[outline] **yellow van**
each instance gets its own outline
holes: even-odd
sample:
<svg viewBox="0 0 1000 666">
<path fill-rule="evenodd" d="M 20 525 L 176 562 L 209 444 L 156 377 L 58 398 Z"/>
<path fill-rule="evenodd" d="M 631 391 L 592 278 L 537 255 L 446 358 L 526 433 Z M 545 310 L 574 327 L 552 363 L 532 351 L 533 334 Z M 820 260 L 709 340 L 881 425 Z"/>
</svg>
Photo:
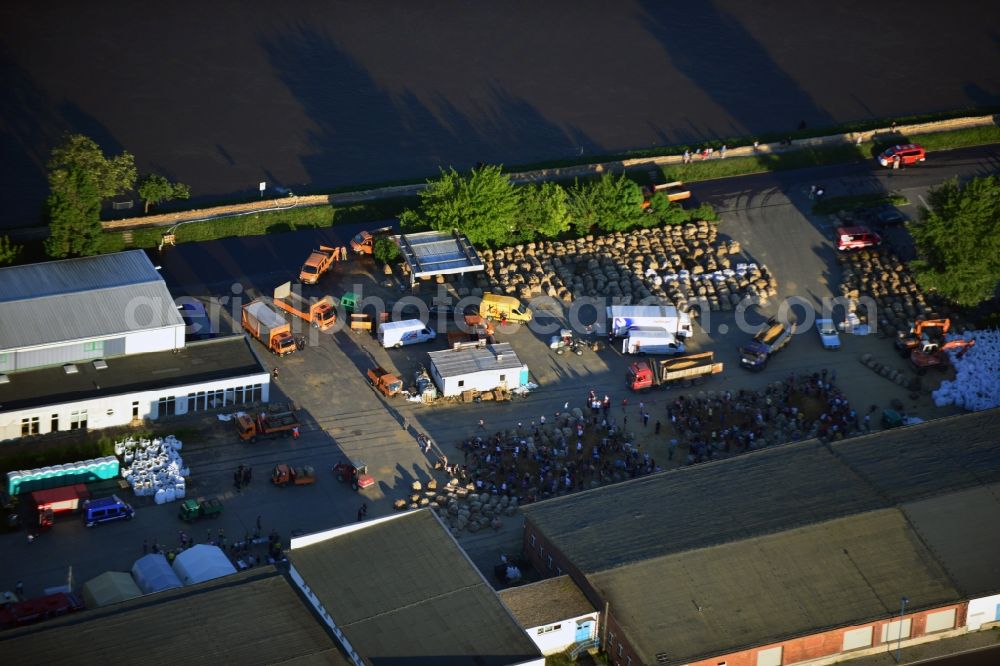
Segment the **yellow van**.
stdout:
<svg viewBox="0 0 1000 666">
<path fill-rule="evenodd" d="M 514 297 L 488 293 L 484 293 L 479 310 L 480 317 L 492 320 L 518 322 L 529 322 L 532 318 L 531 310 Z"/>
</svg>

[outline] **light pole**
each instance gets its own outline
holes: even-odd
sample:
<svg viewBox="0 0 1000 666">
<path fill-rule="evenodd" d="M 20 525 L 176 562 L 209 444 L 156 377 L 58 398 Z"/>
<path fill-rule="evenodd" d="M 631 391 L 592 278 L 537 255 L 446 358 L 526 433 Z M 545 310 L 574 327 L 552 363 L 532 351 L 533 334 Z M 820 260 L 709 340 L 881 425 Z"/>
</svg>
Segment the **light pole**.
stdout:
<svg viewBox="0 0 1000 666">
<path fill-rule="evenodd" d="M 908 598 L 904 596 L 901 599 L 901 606 L 900 617 L 897 636 L 897 648 L 895 657 L 895 661 L 899 664 L 901 653 L 901 644 L 903 624 L 903 618 L 905 613 L 905 609 L 908 603 Z"/>
</svg>

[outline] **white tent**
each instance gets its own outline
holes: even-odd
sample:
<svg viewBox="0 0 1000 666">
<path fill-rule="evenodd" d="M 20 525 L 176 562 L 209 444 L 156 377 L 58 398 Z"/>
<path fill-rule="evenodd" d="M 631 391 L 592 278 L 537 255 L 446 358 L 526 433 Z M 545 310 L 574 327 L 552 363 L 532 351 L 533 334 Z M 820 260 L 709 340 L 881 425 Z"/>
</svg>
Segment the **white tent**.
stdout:
<svg viewBox="0 0 1000 666">
<path fill-rule="evenodd" d="M 116 603 L 141 596 L 142 592 L 131 575 L 125 572 L 108 571 L 86 582 L 82 591 L 85 604 L 87 608 L 94 608 Z"/>
<path fill-rule="evenodd" d="M 137 559 L 132 568 L 132 576 L 142 592 L 148 594 L 174 588 L 182 587 L 182 584 L 172 569 L 165 556 L 161 554 L 149 554 Z"/>
<path fill-rule="evenodd" d="M 236 569 L 222 550 L 217 547 L 204 544 L 198 544 L 178 554 L 173 563 L 174 572 L 184 585 L 192 585 L 236 573 Z"/>
</svg>

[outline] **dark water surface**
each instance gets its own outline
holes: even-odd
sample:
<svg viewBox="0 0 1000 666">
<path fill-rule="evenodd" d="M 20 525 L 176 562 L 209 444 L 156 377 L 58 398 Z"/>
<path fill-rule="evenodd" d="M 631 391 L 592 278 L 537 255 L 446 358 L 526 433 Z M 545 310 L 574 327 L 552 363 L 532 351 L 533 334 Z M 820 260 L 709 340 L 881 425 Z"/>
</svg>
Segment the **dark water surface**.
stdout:
<svg viewBox="0 0 1000 666">
<path fill-rule="evenodd" d="M 87 133 L 109 151 L 130 150 L 143 171 L 154 170 L 189 184 L 200 202 L 256 192 L 259 180 L 289 188 L 325 188 L 433 175 L 442 164 L 465 168 L 481 161 L 513 164 L 759 132 L 792 130 L 804 119 L 811 127 L 845 121 L 1000 103 L 999 7 L 998 3 L 738 1 L 656 2 L 332 2 L 328 1 L 250 2 L 76 2 L 9 0 L 0 6 L 0 151 L 0 227 L 35 223 L 45 194 L 44 163 L 53 144 L 67 130 Z"/>
</svg>

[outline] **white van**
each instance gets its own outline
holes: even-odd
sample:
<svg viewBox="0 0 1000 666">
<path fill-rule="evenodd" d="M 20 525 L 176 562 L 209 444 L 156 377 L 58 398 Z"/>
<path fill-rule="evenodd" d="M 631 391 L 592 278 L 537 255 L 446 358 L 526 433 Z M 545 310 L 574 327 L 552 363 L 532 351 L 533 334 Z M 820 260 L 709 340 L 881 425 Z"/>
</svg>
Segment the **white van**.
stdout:
<svg viewBox="0 0 1000 666">
<path fill-rule="evenodd" d="M 387 348 L 419 343 L 434 340 L 437 334 L 419 319 L 388 322 L 381 324 L 378 330 L 378 338 L 383 347 Z"/>
<path fill-rule="evenodd" d="M 675 335 L 663 329 L 651 328 L 631 328 L 624 339 L 622 351 L 625 354 L 656 354 L 671 355 L 685 352 L 685 346 L 678 341 Z"/>
</svg>

